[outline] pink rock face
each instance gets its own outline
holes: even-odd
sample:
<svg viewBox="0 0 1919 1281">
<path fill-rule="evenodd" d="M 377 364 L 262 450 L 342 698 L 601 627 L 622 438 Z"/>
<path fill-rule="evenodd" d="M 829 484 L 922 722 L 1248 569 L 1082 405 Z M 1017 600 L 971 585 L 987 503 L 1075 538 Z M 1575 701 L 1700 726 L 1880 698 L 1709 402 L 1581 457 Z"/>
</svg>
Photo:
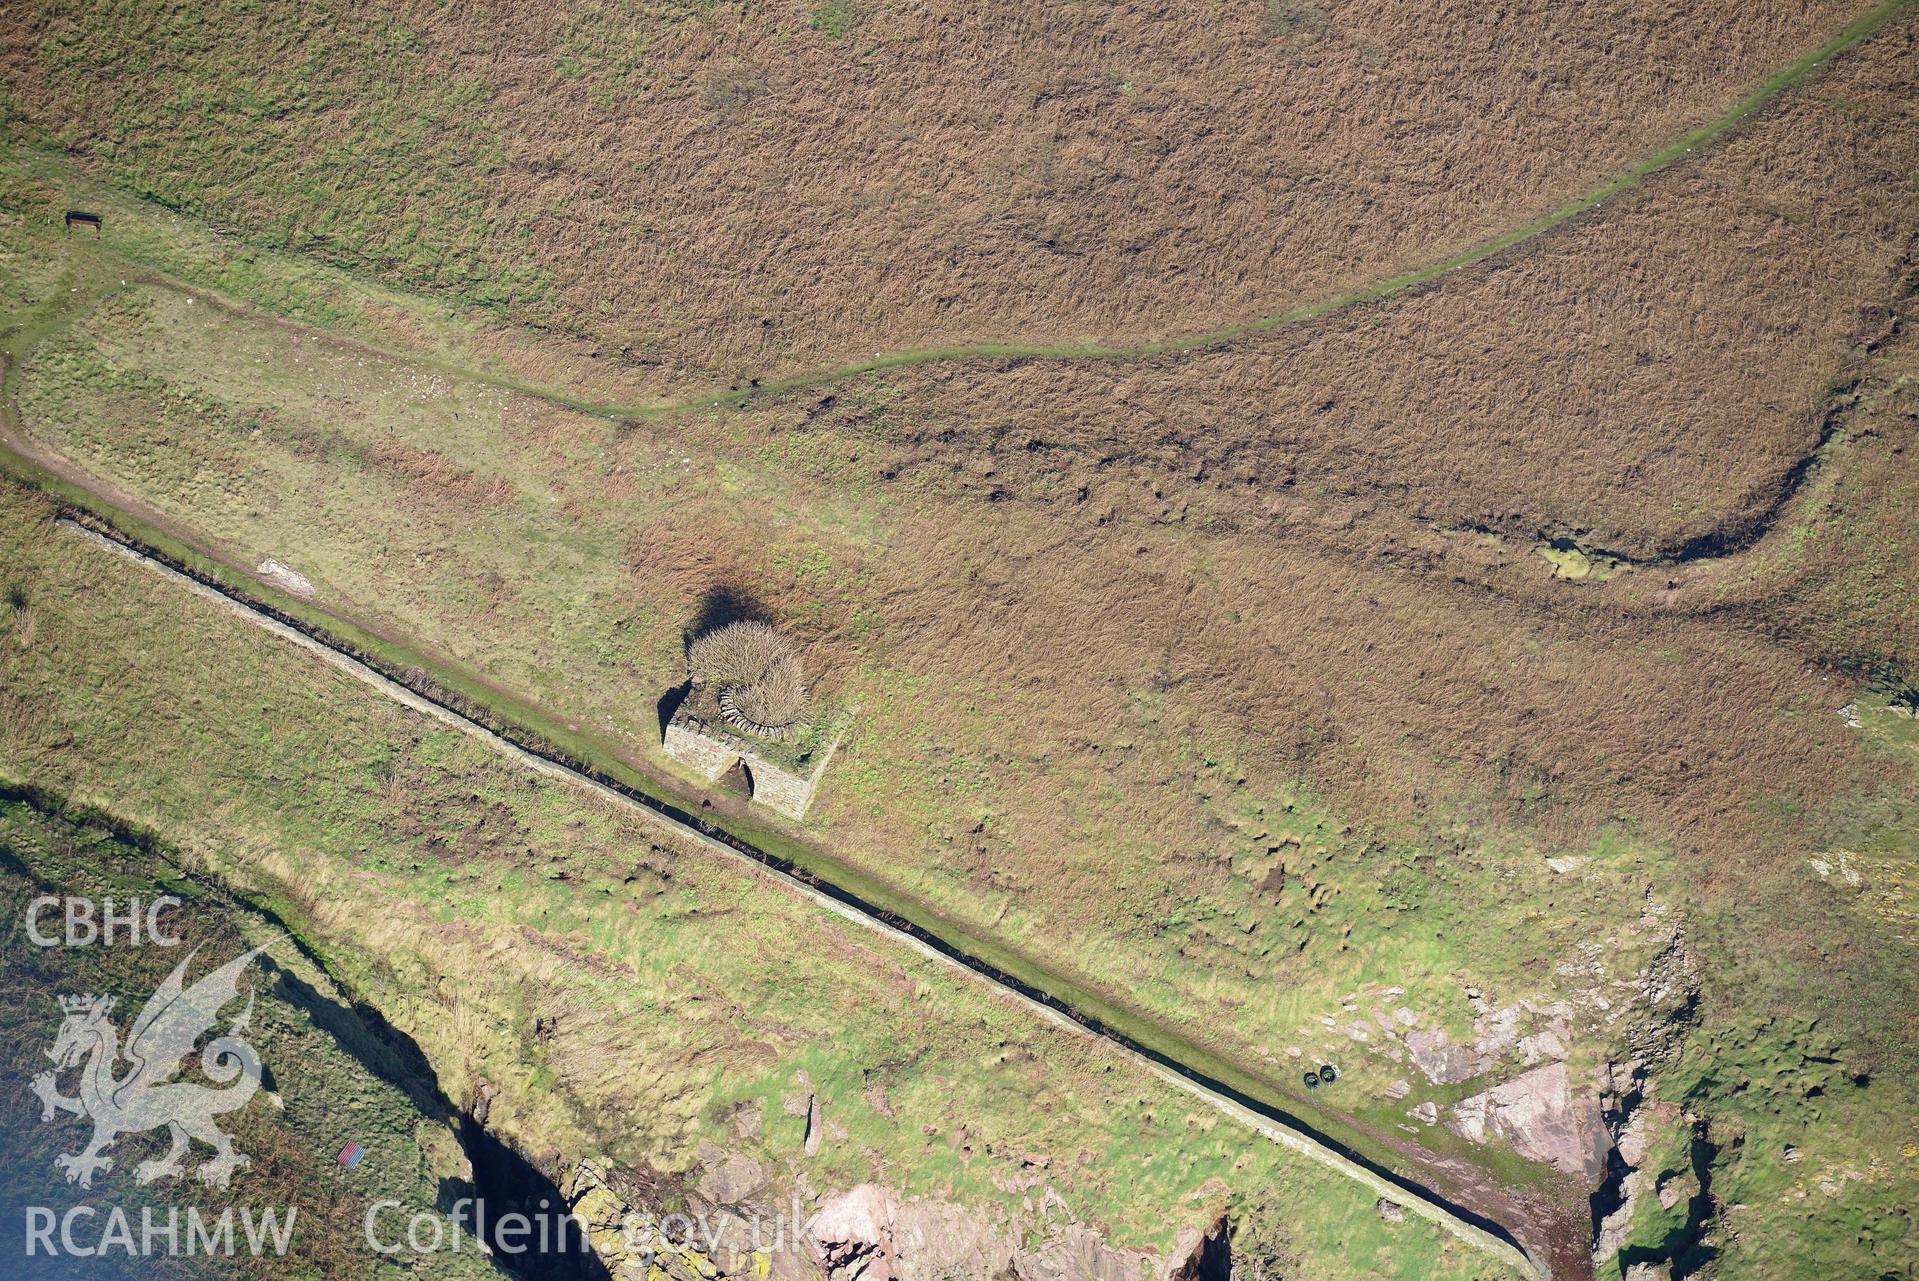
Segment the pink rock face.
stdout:
<svg viewBox="0 0 1919 1281">
<path fill-rule="evenodd" d="M 1186 1276 L 1191 1269 L 1194 1260 L 1200 1255 L 1204 1235 L 1198 1227 L 1189 1227 L 1180 1232 L 1171 1252 L 1161 1264 L 1155 1281 L 1175 1281 Z"/>
<path fill-rule="evenodd" d="M 1564 1064 L 1553 1061 L 1458 1103 L 1447 1128 L 1476 1143 L 1494 1136 L 1506 1139 L 1520 1155 L 1530 1160 L 1550 1162 L 1559 1169 L 1595 1180 L 1603 1170 L 1605 1135 L 1595 1099 L 1575 1099 Z"/>
<path fill-rule="evenodd" d="M 1020 1281 L 1143 1281 L 1161 1261 L 1149 1252 L 1113 1250 L 1094 1229 L 1072 1222 L 1029 1249 L 1019 1249 L 1017 1231 L 1009 1232 L 950 1202 L 915 1200 L 903 1203 L 892 1190 L 868 1183 L 827 1199 L 804 1231 L 828 1281 L 947 1281 L 954 1277 L 1014 1276 Z M 1194 1249 L 1204 1244 L 1200 1234 L 1194 1233 Z"/>
<path fill-rule="evenodd" d="M 826 1200 L 808 1225 L 807 1233 L 815 1242 L 879 1246 L 890 1241 L 891 1229 L 898 1211 L 897 1195 L 890 1190 L 873 1184 L 861 1184 L 846 1192 Z"/>
<path fill-rule="evenodd" d="M 826 1276 L 837 1281 L 890 1281 L 896 1274 L 892 1227 L 898 1210 L 897 1196 L 891 1190 L 864 1183 L 825 1202 L 809 1224 L 805 1233 L 812 1241 Z"/>
<path fill-rule="evenodd" d="M 957 1205 L 949 1202 L 916 1200 L 901 1205 L 893 1228 L 897 1258 L 897 1274 L 901 1281 L 945 1281 L 953 1277 L 1002 1277 L 1011 1267 L 1016 1251 L 1016 1240 Z"/>
<path fill-rule="evenodd" d="M 1017 1281 L 1139 1281 L 1153 1262 L 1152 1256 L 1140 1252 L 1112 1250 L 1097 1233 L 1076 1222 L 1034 1250 L 1019 1255 L 1013 1263 Z"/>
<path fill-rule="evenodd" d="M 1473 1047 L 1452 1044 L 1442 1029 L 1415 1031 L 1406 1036 L 1405 1041 L 1416 1065 L 1435 1084 L 1452 1084 L 1465 1081 L 1489 1068 L 1492 1064 L 1491 1059 L 1477 1052 Z"/>
</svg>

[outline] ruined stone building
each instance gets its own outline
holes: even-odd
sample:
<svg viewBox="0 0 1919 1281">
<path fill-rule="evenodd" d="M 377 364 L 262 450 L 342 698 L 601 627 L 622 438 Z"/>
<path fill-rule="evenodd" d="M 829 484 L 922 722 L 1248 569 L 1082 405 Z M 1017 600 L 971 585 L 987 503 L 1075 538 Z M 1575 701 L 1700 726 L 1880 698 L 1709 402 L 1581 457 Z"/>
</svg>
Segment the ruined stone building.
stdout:
<svg viewBox="0 0 1919 1281">
<path fill-rule="evenodd" d="M 838 741 L 839 734 L 812 757 L 799 755 L 796 746 L 808 730 L 806 690 L 797 658 L 787 640 L 763 622 L 737 622 L 700 636 L 689 647 L 690 686 L 665 730 L 664 747 L 670 757 L 692 768 L 710 784 L 738 766 L 744 774 L 751 799 L 791 818 L 802 818 L 809 807 Z"/>
</svg>

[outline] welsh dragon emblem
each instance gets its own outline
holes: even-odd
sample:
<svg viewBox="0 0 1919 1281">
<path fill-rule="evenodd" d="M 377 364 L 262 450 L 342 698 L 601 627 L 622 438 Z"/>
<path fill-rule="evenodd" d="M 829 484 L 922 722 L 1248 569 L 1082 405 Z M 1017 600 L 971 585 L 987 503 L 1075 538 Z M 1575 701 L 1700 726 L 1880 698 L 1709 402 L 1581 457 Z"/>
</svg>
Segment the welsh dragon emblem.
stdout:
<svg viewBox="0 0 1919 1281">
<path fill-rule="evenodd" d="M 234 1172 L 251 1162 L 214 1123 L 214 1117 L 243 1107 L 258 1090 L 262 1068 L 255 1050 L 237 1034 L 249 1025 L 254 996 L 249 990 L 246 1007 L 221 1035 L 208 1042 L 200 1054 L 201 1071 L 221 1089 L 175 1078 L 202 1035 L 216 1024 L 221 1010 L 239 997 L 238 976 L 269 944 L 249 951 L 186 987 L 183 979 L 198 947 L 161 983 L 133 1023 L 124 1049 L 110 1015 L 116 999 L 93 995 L 59 997 L 65 1016 L 49 1055 L 57 1070 L 38 1074 L 30 1087 L 41 1101 L 43 1123 L 63 1112 L 89 1117 L 95 1125 L 91 1140 L 81 1152 L 54 1158 L 70 1182 L 91 1188 L 94 1173 L 112 1169 L 112 1159 L 102 1155 L 120 1136 L 169 1127 L 172 1146 L 164 1157 L 139 1163 L 136 1180 L 143 1185 L 182 1174 L 191 1139 L 212 1147 L 216 1155 L 198 1165 L 197 1176 L 210 1186 L 227 1187 Z M 76 1066 L 80 1069 L 77 1097 L 59 1093 L 59 1075 Z"/>
</svg>

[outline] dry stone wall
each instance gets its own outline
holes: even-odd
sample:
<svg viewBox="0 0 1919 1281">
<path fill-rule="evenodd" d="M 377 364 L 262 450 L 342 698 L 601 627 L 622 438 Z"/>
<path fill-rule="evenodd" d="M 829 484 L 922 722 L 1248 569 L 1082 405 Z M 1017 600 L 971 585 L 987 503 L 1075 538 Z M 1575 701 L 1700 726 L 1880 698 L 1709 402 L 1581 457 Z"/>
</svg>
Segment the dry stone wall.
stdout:
<svg viewBox="0 0 1919 1281">
<path fill-rule="evenodd" d="M 802 776 L 771 762 L 754 750 L 753 744 L 726 726 L 682 713 L 676 713 L 665 734 L 664 746 L 668 756 L 697 771 L 709 782 L 717 779 L 737 762 L 743 762 L 752 780 L 752 800 L 794 819 L 803 818 L 817 792 L 822 775 L 833 754 L 833 746 L 823 754 L 809 775 Z"/>
</svg>

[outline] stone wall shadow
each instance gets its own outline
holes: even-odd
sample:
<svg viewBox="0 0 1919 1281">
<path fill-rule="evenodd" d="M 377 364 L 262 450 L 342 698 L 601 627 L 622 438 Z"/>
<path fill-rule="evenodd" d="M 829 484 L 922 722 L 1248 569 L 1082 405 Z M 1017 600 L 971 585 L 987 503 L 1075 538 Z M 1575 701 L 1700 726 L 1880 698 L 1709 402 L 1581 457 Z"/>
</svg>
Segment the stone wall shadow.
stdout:
<svg viewBox="0 0 1919 1281">
<path fill-rule="evenodd" d="M 667 691 L 656 703 L 660 738 L 664 740 L 667 729 L 677 711 L 691 692 L 691 682 L 687 680 Z"/>
</svg>

